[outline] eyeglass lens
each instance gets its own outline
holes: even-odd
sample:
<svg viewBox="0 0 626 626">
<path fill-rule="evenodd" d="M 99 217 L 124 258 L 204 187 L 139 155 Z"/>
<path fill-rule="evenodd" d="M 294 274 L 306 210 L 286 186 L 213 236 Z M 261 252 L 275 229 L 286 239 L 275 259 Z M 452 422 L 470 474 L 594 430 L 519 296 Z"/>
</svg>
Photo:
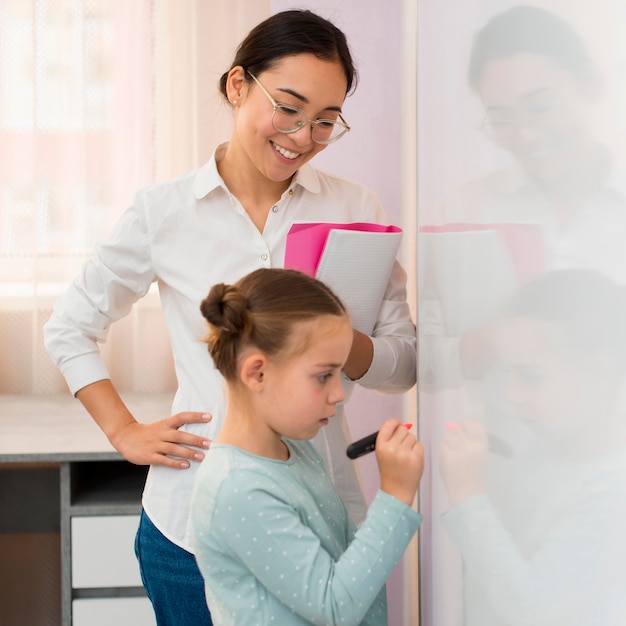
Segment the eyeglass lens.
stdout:
<svg viewBox="0 0 626 626">
<path fill-rule="evenodd" d="M 286 134 L 295 132 L 309 124 L 312 126 L 312 139 L 319 143 L 329 143 L 336 140 L 346 132 L 345 126 L 337 121 L 338 114 L 333 118 L 322 119 L 313 121 L 309 121 L 305 113 L 299 109 L 279 104 L 276 104 L 273 119 L 274 128 L 278 131 Z"/>
</svg>

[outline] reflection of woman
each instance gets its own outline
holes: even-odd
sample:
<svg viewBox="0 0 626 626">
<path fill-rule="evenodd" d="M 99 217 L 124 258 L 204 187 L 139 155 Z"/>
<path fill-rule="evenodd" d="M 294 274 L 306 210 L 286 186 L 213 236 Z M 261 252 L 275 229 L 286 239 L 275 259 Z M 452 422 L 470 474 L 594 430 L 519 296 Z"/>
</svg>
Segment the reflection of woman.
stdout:
<svg viewBox="0 0 626 626">
<path fill-rule="evenodd" d="M 481 423 L 469 422 L 450 432 L 441 447 L 440 469 L 450 498 L 451 508 L 443 517 L 444 526 L 464 558 L 467 582 L 479 587 L 489 603 L 477 608 L 475 586 L 470 626 L 510 625 L 521 626 L 611 626 L 626 623 L 626 567 L 626 543 L 622 540 L 626 519 L 626 414 L 623 397 L 626 366 L 626 293 L 603 275 L 589 270 L 564 270 L 551 272 L 521 288 L 498 325 L 496 347 L 507 373 L 505 394 L 516 418 L 529 424 L 538 443 L 533 456 L 534 467 L 518 457 L 509 462 L 527 471 L 507 497 L 518 504 L 518 516 L 502 516 L 499 506 L 486 491 L 487 438 Z"/>
<path fill-rule="evenodd" d="M 469 81 L 484 106 L 485 116 L 482 127 L 487 136 L 498 146 L 511 154 L 523 172 L 518 188 L 509 188 L 517 202 L 506 204 L 471 207 L 471 218 L 475 221 L 519 221 L 525 218 L 546 221 L 549 213 L 556 229 L 567 226 L 585 206 L 589 199 L 603 188 L 609 164 L 606 151 L 594 137 L 590 125 L 590 107 L 598 97 L 598 79 L 595 68 L 579 35 L 563 20 L 538 7 L 519 6 L 496 16 L 475 36 L 469 64 Z M 446 216 L 453 216 L 461 207 L 445 206 Z M 495 187 L 492 192 L 506 191 Z"/>
<path fill-rule="evenodd" d="M 626 175 L 617 168 L 607 149 L 594 135 L 591 123 L 594 105 L 599 98 L 599 79 L 597 71 L 580 36 L 562 19 L 538 7 L 518 6 L 493 17 L 474 37 L 469 66 L 469 81 L 484 106 L 485 116 L 482 128 L 495 145 L 515 158 L 515 165 L 461 185 L 447 194 L 441 205 L 438 222 L 510 223 L 536 223 L 542 230 L 547 267 L 586 267 L 600 270 L 621 281 L 626 267 L 626 249 L 621 242 L 621 234 L 626 228 Z M 489 326 L 475 328 L 461 336 L 451 336 L 443 322 L 435 286 L 435 296 L 422 299 L 420 311 L 422 342 L 420 369 L 426 382 L 436 388 L 459 384 L 463 378 L 481 378 L 488 366 L 490 355 Z"/>
<path fill-rule="evenodd" d="M 223 75 L 219 88 L 234 112 L 234 127 L 230 143 L 218 146 L 211 160 L 198 170 L 176 180 L 140 191 L 108 240 L 99 247 L 57 306 L 46 328 L 47 347 L 75 393 L 118 451 L 134 463 L 151 465 L 143 497 L 144 510 L 136 543 L 144 583 L 162 624 L 210 624 L 204 597 L 203 583 L 190 547 L 188 521 L 191 486 L 205 447 L 219 431 L 225 411 L 222 395 L 222 379 L 203 348 L 204 323 L 198 306 L 212 284 L 234 280 L 259 267 L 282 266 L 287 232 L 294 221 L 387 222 L 375 195 L 363 187 L 314 170 L 307 162 L 350 130 L 341 113 L 344 100 L 354 85 L 355 70 L 344 34 L 331 23 L 307 11 L 288 11 L 276 14 L 254 28 L 237 50 L 232 68 Z M 120 399 L 99 356 L 97 342 L 105 338 L 110 324 L 126 315 L 135 301 L 144 295 L 157 281 L 171 339 L 178 382 L 172 417 L 150 424 L 139 424 Z M 406 301 L 405 274 L 396 264 L 371 338 L 355 331 L 351 350 L 343 374 L 367 387 L 403 392 L 415 383 L 415 331 Z M 365 508 L 355 472 L 345 457 L 345 419 L 334 420 L 326 437 L 317 443 L 342 496 L 353 513 Z"/>
</svg>

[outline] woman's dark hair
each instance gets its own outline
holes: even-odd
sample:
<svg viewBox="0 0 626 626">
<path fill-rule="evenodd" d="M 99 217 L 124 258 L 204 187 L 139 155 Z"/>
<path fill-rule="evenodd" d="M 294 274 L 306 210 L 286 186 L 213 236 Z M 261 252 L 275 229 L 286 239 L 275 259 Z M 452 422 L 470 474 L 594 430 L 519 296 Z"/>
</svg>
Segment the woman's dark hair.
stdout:
<svg viewBox="0 0 626 626">
<path fill-rule="evenodd" d="M 520 53 L 532 53 L 545 56 L 578 79 L 584 77 L 593 65 L 584 42 L 575 30 L 561 18 L 539 7 L 519 5 L 493 17 L 474 37 L 469 63 L 468 78 L 470 85 L 477 90 L 478 84 L 487 64 L 491 61 L 508 57 Z"/>
<path fill-rule="evenodd" d="M 623 372 L 626 368 L 626 292 L 624 286 L 618 284 L 602 273 L 588 269 L 564 269 L 551 271 L 522 285 L 512 299 L 505 311 L 507 315 L 530 317 L 551 323 L 563 329 L 568 343 L 579 354 L 584 357 L 603 355 L 611 357 Z"/>
<path fill-rule="evenodd" d="M 346 77 L 347 85 L 346 93 L 350 93 L 356 87 L 357 75 L 345 34 L 332 23 L 308 10 L 288 10 L 271 16 L 254 27 L 238 47 L 230 69 L 221 76 L 219 84 L 220 91 L 226 97 L 226 82 L 228 73 L 233 67 L 240 66 L 257 76 L 272 67 L 284 57 L 306 53 L 311 54 L 320 59 L 328 61 L 338 61 L 342 66 Z"/>
<path fill-rule="evenodd" d="M 341 301 L 324 283 L 295 270 L 271 268 L 263 268 L 250 273 L 233 285 L 221 284 L 214 285 L 199 307 L 211 329 L 207 339 L 208 349 L 216 367 L 227 381 L 235 381 L 237 377 L 237 362 L 242 349 L 253 345 L 270 357 L 285 358 L 296 352 L 291 342 L 293 328 L 296 323 L 314 320 L 323 315 L 329 315 L 347 319 L 347 312 Z M 305 341 L 297 346 L 297 350 L 304 351 L 309 344 Z"/>
</svg>

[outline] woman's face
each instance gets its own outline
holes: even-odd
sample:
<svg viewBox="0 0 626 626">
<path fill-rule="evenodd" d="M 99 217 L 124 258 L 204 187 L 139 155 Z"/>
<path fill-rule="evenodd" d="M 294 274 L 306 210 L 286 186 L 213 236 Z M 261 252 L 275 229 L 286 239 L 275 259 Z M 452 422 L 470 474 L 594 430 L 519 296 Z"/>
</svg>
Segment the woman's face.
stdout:
<svg viewBox="0 0 626 626">
<path fill-rule="evenodd" d="M 268 180 L 278 182 L 289 180 L 298 169 L 327 147 L 312 140 L 310 125 L 306 125 L 298 131 L 290 134 L 278 133 L 272 125 L 273 105 L 258 85 L 248 77 L 242 85 L 240 98 L 236 108 L 235 126 L 231 143 L 236 150 L 238 165 L 242 167 L 252 167 Z M 309 119 L 336 117 L 337 111 L 341 112 L 347 89 L 347 82 L 342 65 L 337 61 L 321 60 L 310 54 L 301 54 L 283 58 L 271 68 L 256 77 L 277 103 L 293 106 L 303 110 Z"/>
<path fill-rule="evenodd" d="M 570 165 L 582 157 L 588 145 L 588 102 L 591 98 L 591 86 L 583 80 L 579 80 L 546 57 L 537 54 L 520 53 L 509 57 L 490 61 L 486 66 L 478 84 L 479 95 L 485 107 L 488 124 L 493 140 L 517 159 L 530 176 L 546 182 L 558 178 L 569 169 Z"/>
</svg>

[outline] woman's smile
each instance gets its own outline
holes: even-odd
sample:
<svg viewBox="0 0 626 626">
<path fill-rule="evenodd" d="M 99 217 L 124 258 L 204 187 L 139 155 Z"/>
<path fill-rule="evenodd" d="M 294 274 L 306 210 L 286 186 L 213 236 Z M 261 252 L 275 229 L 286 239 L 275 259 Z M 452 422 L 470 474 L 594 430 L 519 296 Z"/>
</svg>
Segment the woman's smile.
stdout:
<svg viewBox="0 0 626 626">
<path fill-rule="evenodd" d="M 291 162 L 297 159 L 302 154 L 300 153 L 294 152 L 280 146 L 274 142 L 270 140 L 270 143 L 276 152 L 284 158 Z"/>
</svg>

